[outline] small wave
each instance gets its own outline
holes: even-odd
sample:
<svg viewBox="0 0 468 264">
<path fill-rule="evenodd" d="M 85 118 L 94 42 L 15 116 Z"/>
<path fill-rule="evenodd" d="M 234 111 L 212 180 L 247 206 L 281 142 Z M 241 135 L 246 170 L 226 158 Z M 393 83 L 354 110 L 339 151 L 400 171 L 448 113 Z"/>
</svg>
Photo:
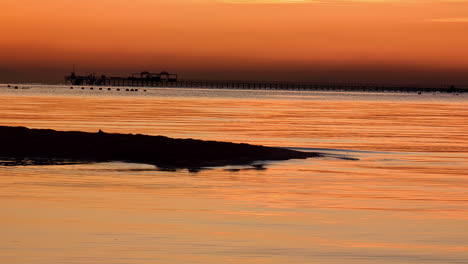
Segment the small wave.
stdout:
<svg viewBox="0 0 468 264">
<path fill-rule="evenodd" d="M 322 148 L 309 148 L 289 147 L 284 147 L 286 148 L 299 151 L 312 152 L 336 152 L 343 153 L 341 152 L 349 153 L 347 152 L 356 153 L 376 154 L 388 154 L 388 152 L 379 151 L 375 151 L 357 150 L 342 149 Z"/>
<path fill-rule="evenodd" d="M 351 152 L 352 153 L 374 153 L 370 151 L 349 150 L 341 149 L 317 148 L 307 148 L 289 147 L 285 147 L 285 148 L 298 151 L 311 152 L 317 152 L 321 154 L 322 156 L 326 157 L 330 157 L 347 160 L 358 160 L 360 159 L 354 156 L 348 154 Z"/>
</svg>

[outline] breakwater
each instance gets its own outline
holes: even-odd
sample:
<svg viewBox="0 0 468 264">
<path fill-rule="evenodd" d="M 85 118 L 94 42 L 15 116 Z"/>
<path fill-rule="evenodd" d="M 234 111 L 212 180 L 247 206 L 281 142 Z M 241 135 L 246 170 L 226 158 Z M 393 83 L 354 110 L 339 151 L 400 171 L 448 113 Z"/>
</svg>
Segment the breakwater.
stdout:
<svg viewBox="0 0 468 264">
<path fill-rule="evenodd" d="M 120 80 L 110 80 L 95 86 L 130 87 L 139 87 L 194 88 L 233 89 L 258 90 L 287 90 L 310 91 L 351 91 L 374 92 L 436 92 L 459 93 L 464 93 L 468 92 L 468 85 L 464 86 L 446 85 L 437 86 L 419 85 L 392 85 L 370 84 L 338 83 L 306 83 L 284 82 L 257 82 L 225 81 L 202 81 L 198 80 L 194 81 L 161 82 L 145 81 Z"/>
<path fill-rule="evenodd" d="M 403 85 L 381 84 L 338 83 L 315 83 L 293 82 L 269 82 L 247 81 L 224 81 L 190 80 L 182 80 L 175 82 L 147 82 L 143 81 L 127 82 L 110 82 L 105 85 L 114 86 L 147 87 L 190 88 L 238 89 L 253 90 L 287 90 L 310 91 L 352 91 L 375 92 L 436 92 L 459 93 L 464 93 L 468 92 L 468 85 L 461 86 L 457 85 L 442 85 L 438 86 L 422 85 Z"/>
</svg>

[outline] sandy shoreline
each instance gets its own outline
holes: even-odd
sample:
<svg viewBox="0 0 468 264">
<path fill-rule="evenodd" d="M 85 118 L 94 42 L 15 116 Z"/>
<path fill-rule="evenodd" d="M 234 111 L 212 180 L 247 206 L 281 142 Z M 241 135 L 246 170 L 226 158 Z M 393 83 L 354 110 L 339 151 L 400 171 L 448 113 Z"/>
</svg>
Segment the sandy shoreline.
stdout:
<svg viewBox="0 0 468 264">
<path fill-rule="evenodd" d="M 0 126 L 0 137 L 3 141 L 0 156 L 4 158 L 3 165 L 31 165 L 93 162 L 122 161 L 151 164 L 164 168 L 198 168 L 215 166 L 238 165 L 248 165 L 257 161 L 272 160 L 302 159 L 319 156 L 321 154 L 296 151 L 282 148 L 214 141 L 206 141 L 190 139 L 175 139 L 162 136 L 156 136 L 125 134 L 109 134 L 101 131 L 94 133 L 71 131 L 67 132 L 44 129 L 30 129 L 23 127 L 10 127 Z"/>
</svg>

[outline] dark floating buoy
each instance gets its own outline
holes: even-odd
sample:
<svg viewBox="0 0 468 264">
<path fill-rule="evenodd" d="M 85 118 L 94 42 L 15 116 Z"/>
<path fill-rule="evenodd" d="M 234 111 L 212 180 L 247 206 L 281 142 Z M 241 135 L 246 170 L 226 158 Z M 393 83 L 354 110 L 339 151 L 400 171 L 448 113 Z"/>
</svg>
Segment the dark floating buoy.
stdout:
<svg viewBox="0 0 468 264">
<path fill-rule="evenodd" d="M 73 87 L 70 87 L 70 89 L 73 89 Z"/>
<path fill-rule="evenodd" d="M 257 170 L 266 170 L 266 167 L 265 169 L 264 164 L 256 164 L 252 165 L 253 168 Z"/>
<path fill-rule="evenodd" d="M 126 91 L 129 91 L 129 89 L 126 89 Z"/>
<path fill-rule="evenodd" d="M 82 87 L 81 90 L 82 88 L 82 90 L 86 88 Z"/>
<path fill-rule="evenodd" d="M 94 90 L 93 86 L 92 88 L 91 86 L 90 90 Z"/>
<path fill-rule="evenodd" d="M 138 91 L 138 89 L 135 89 L 135 91 Z"/>
<path fill-rule="evenodd" d="M 145 90 L 147 89 L 143 90 L 145 92 L 148 90 Z"/>
<path fill-rule="evenodd" d="M 110 88 L 106 89 L 110 91 L 112 89 Z"/>
<path fill-rule="evenodd" d="M 18 86 L 15 86 L 14 89 L 18 89 Z"/>
<path fill-rule="evenodd" d="M 6 86 L 9 88 L 12 86 L 10 85 Z"/>
<path fill-rule="evenodd" d="M 421 92 L 418 92 L 418 95 L 421 95 Z"/>
<path fill-rule="evenodd" d="M 102 88 L 99 88 L 99 90 L 102 90 Z"/>
<path fill-rule="evenodd" d="M 117 91 L 120 91 L 120 88 L 117 88 Z"/>
</svg>

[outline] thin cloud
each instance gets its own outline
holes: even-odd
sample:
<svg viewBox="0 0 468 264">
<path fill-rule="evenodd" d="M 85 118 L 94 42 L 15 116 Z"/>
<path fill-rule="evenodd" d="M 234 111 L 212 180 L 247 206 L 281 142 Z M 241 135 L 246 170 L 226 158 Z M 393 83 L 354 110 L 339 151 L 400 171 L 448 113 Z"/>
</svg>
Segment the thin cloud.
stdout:
<svg viewBox="0 0 468 264">
<path fill-rule="evenodd" d="M 232 4 L 304 4 L 309 3 L 307 4 L 314 3 L 320 4 L 323 3 L 330 3 L 330 1 L 312 0 L 222 0 L 222 2 Z"/>
<path fill-rule="evenodd" d="M 355 3 L 374 3 L 378 4 L 395 3 L 416 4 L 439 3 L 468 3 L 468 0 L 327 0 L 268 0 L 218 0 L 216 1 L 232 4 L 315 4 L 327 4 L 334 3 L 332 4 Z"/>
<path fill-rule="evenodd" d="M 443 23 L 468 23 L 468 17 L 463 17 L 465 18 L 447 18 L 431 19 L 430 22 Z"/>
</svg>

